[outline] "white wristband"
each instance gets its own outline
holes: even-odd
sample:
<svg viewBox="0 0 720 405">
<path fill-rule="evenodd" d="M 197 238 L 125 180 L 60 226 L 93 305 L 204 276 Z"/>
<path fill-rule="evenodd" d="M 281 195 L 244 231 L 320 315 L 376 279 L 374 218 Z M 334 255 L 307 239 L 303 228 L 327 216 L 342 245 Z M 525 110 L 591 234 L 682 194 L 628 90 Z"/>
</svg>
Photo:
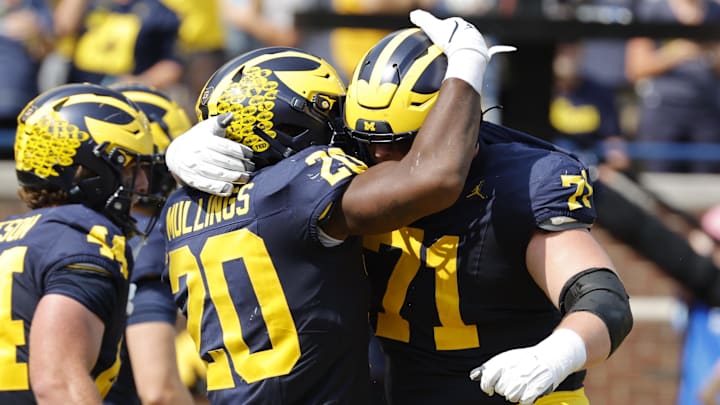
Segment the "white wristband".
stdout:
<svg viewBox="0 0 720 405">
<path fill-rule="evenodd" d="M 445 79 L 452 78 L 458 78 L 470 84 L 475 89 L 478 94 L 481 94 L 484 74 L 489 61 L 489 57 L 474 49 L 462 49 L 453 53 L 448 59 L 448 67 L 445 75 Z"/>
<path fill-rule="evenodd" d="M 586 361 L 586 350 L 585 343 L 581 337 L 575 332 L 569 329 L 557 329 L 552 334 L 536 345 L 538 352 L 552 369 L 555 383 L 553 389 L 570 374 L 583 368 Z"/>
</svg>

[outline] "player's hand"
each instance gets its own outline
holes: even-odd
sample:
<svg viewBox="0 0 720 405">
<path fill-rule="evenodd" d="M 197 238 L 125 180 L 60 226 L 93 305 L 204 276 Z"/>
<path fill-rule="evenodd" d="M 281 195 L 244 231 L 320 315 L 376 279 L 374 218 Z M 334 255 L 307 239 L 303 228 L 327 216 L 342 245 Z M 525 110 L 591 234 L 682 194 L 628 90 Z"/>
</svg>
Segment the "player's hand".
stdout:
<svg viewBox="0 0 720 405">
<path fill-rule="evenodd" d="M 501 45 L 488 47 L 482 35 L 474 25 L 459 17 L 454 17 L 441 20 L 424 10 L 415 10 L 410 13 L 410 20 L 425 32 L 435 45 L 439 46 L 448 58 L 448 65 L 445 78 L 458 78 L 472 85 L 479 94 L 481 94 L 483 76 L 487 65 L 493 55 L 502 52 L 516 51 L 516 47 Z"/>
<path fill-rule="evenodd" d="M 169 169 L 182 183 L 199 190 L 216 195 L 227 196 L 232 192 L 233 184 L 245 184 L 254 170 L 254 165 L 251 159 L 253 155 L 252 151 L 249 147 L 225 138 L 225 129 L 232 119 L 232 114 L 228 113 L 207 119 L 196 124 L 183 134 L 172 141 L 167 150 L 165 156 L 166 163 Z"/>
<path fill-rule="evenodd" d="M 503 396 L 510 402 L 518 402 L 522 404 L 532 404 L 538 398 L 554 391 L 557 387 L 569 374 L 582 368 L 586 360 L 585 344 L 580 336 L 568 329 L 559 329 L 535 346 L 506 351 L 493 357 L 481 366 L 471 371 L 470 376 L 471 380 L 480 381 L 480 388 L 489 395 L 496 393 Z"/>
</svg>

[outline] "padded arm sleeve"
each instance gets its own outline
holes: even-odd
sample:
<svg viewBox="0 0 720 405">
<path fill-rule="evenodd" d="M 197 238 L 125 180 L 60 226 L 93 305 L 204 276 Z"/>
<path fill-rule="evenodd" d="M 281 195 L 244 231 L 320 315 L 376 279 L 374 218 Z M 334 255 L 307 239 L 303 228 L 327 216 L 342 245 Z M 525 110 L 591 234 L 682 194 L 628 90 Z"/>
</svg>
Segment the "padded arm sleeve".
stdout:
<svg viewBox="0 0 720 405">
<path fill-rule="evenodd" d="M 605 268 L 590 268 L 576 274 L 567 281 L 560 294 L 560 308 L 562 315 L 578 311 L 588 311 L 598 316 L 606 324 L 610 338 L 611 344 L 610 355 L 616 350 L 632 328 L 633 320 L 629 303 L 629 297 L 622 283 L 618 277 L 612 270 Z"/>
</svg>

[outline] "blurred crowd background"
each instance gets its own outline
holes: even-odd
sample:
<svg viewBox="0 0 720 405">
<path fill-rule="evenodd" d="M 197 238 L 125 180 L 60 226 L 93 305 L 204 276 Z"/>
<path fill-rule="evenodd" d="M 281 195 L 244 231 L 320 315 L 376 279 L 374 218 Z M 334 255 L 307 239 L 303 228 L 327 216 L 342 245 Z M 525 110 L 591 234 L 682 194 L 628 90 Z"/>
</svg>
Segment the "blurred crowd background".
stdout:
<svg viewBox="0 0 720 405">
<path fill-rule="evenodd" d="M 476 23 L 490 42 L 513 42 L 522 51 L 491 63 L 484 90 L 485 119 L 509 125 L 610 162 L 614 167 L 644 171 L 713 173 L 720 169 L 720 136 L 716 130 L 720 121 L 720 91 L 716 75 L 720 67 L 720 35 L 710 29 L 720 17 L 720 3 L 711 0 L 247 0 L 1 0 L 0 5 L 0 156 L 11 159 L 16 114 L 36 93 L 58 84 L 87 81 L 96 83 L 139 82 L 169 93 L 194 116 L 193 107 L 199 90 L 215 69 L 231 57 L 260 46 L 287 46 L 303 48 L 329 60 L 346 80 L 362 54 L 388 31 L 410 25 L 406 13 L 417 6 L 441 15 L 462 15 Z"/>
<path fill-rule="evenodd" d="M 261 46 L 301 47 L 330 61 L 346 81 L 364 52 L 390 31 L 410 25 L 406 12 L 421 7 L 439 16 L 462 15 L 476 24 L 489 43 L 515 44 L 520 51 L 493 59 L 484 80 L 483 105 L 485 119 L 520 129 L 576 152 L 592 169 L 593 177 L 606 191 L 596 199 L 599 216 L 596 232 L 612 255 L 632 297 L 636 326 L 627 342 L 607 365 L 589 373 L 588 390 L 594 404 L 717 404 L 720 349 L 720 285 L 720 117 L 720 0 L 169 0 L 0 0 L 0 163 L 7 163 L 0 206 L 6 215 L 23 209 L 14 196 L 13 147 L 18 111 L 40 91 L 68 82 L 141 83 L 160 89 L 184 106 L 192 118 L 198 93 L 211 74 L 229 58 Z"/>
</svg>

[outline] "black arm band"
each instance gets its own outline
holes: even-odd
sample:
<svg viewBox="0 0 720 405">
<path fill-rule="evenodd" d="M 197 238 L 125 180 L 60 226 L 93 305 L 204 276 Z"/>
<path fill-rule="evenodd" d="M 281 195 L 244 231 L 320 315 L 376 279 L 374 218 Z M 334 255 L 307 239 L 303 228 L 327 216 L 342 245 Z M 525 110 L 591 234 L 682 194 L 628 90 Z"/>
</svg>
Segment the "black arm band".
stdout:
<svg viewBox="0 0 720 405">
<path fill-rule="evenodd" d="M 609 333 L 611 344 L 610 355 L 614 352 L 628 334 L 632 328 L 633 320 L 629 303 L 629 297 L 621 281 L 614 272 L 606 268 L 590 268 L 575 275 L 568 280 L 561 291 L 559 305 L 562 316 L 577 311 L 588 311 L 599 317 L 606 325 Z"/>
</svg>

